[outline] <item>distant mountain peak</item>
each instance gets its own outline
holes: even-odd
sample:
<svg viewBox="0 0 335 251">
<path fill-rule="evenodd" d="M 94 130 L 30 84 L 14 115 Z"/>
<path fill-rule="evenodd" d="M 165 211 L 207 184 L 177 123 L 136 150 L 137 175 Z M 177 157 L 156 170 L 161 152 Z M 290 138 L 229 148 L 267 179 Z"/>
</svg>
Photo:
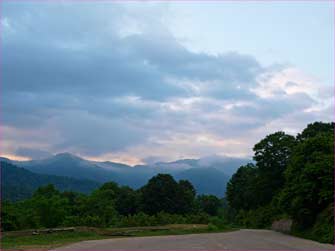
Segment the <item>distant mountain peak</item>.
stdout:
<svg viewBox="0 0 335 251">
<path fill-rule="evenodd" d="M 55 162 L 53 161 L 60 162 L 71 162 L 86 163 L 90 162 L 80 157 L 70 153 L 66 152 L 63 153 L 59 153 L 53 156 L 46 159 L 44 160 Z"/>
<path fill-rule="evenodd" d="M 77 156 L 68 152 L 62 152 L 64 153 L 59 153 L 53 156 L 53 157 L 60 158 L 74 158 L 79 159 L 81 158 Z"/>
</svg>

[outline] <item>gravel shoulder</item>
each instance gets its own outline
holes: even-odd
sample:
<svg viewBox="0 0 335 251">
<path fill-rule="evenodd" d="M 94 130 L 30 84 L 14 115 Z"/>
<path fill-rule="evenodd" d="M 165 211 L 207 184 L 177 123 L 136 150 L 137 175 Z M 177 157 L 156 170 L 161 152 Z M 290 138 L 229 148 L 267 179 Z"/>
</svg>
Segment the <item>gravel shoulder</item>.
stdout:
<svg viewBox="0 0 335 251">
<path fill-rule="evenodd" d="M 242 229 L 242 230 L 223 233 L 195 234 L 147 237 L 115 238 L 111 239 L 84 241 L 55 249 L 53 249 L 58 251 L 63 250 L 121 250 L 334 250 L 334 246 L 329 244 L 324 244 L 268 230 L 262 230 Z"/>
</svg>

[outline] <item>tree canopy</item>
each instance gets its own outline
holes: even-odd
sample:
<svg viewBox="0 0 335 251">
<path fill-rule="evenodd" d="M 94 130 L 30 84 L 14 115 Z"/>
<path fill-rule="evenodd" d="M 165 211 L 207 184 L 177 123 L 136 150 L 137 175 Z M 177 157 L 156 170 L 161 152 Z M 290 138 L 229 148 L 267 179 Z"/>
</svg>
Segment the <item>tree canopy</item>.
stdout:
<svg viewBox="0 0 335 251">
<path fill-rule="evenodd" d="M 308 237 L 313 235 L 315 239 L 327 242 L 333 242 L 334 238 L 333 232 L 334 184 L 333 176 L 334 170 L 334 123 L 315 122 L 309 125 L 295 137 L 288 135 L 283 132 L 277 132 L 267 136 L 253 147 L 255 163 L 240 167 L 232 177 L 227 186 L 226 198 L 231 212 L 235 221 L 253 227 L 268 227 L 274 219 L 290 217 L 294 222 L 293 231 L 309 231 Z"/>
</svg>

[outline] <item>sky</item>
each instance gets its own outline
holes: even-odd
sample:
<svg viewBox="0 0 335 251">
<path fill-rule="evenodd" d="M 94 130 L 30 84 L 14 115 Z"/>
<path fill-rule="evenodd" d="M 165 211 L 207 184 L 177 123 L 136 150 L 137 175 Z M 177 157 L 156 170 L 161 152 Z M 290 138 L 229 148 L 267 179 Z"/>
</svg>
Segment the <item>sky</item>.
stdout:
<svg viewBox="0 0 335 251">
<path fill-rule="evenodd" d="M 107 2 L 97 1 L 88 2 L 50 1 L 46 2 L 1 1 L 0 29 L 1 39 L 0 67 L 1 79 L 1 155 L 16 159 L 33 159 L 44 158 L 60 152 L 69 152 L 93 160 L 107 160 L 134 164 L 218 155 L 234 157 L 252 157 L 252 146 L 271 132 L 282 131 L 295 135 L 313 121 L 333 122 L 334 46 L 334 3 L 330 1 L 231 2 L 223 1 L 200 2 L 196 1 Z"/>
</svg>

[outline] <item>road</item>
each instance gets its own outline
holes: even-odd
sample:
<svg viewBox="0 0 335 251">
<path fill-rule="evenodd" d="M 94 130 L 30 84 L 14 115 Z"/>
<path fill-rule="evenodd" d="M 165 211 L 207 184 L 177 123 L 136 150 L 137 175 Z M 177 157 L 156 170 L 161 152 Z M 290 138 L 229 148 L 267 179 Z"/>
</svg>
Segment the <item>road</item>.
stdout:
<svg viewBox="0 0 335 251">
<path fill-rule="evenodd" d="M 237 250 L 334 250 L 334 246 L 328 244 L 324 244 L 291 236 L 268 230 L 241 230 L 237 231 L 222 233 L 218 233 L 198 234 L 182 235 L 147 237 L 116 238 L 110 239 L 91 241 L 84 241 L 56 249 L 54 250 L 105 250 L 103 251 L 112 250 L 230 250 L 234 249 Z"/>
</svg>

